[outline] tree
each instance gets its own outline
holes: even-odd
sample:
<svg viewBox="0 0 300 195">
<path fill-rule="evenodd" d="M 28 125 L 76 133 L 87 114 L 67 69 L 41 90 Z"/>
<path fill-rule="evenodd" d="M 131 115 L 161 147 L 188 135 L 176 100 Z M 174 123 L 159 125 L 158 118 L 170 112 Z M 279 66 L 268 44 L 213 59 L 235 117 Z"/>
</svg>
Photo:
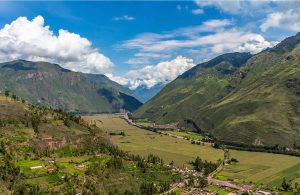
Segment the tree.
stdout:
<svg viewBox="0 0 300 195">
<path fill-rule="evenodd" d="M 172 160 L 169 165 L 173 167 L 174 165 L 174 161 Z"/>
<path fill-rule="evenodd" d="M 281 185 L 284 191 L 288 191 L 291 187 L 290 182 L 286 181 L 286 178 L 284 177 Z"/>
<path fill-rule="evenodd" d="M 141 194 L 146 195 L 152 195 L 157 193 L 157 189 L 154 183 L 153 182 L 149 183 L 144 182 L 144 183 L 141 184 L 140 189 Z"/>
<path fill-rule="evenodd" d="M 207 187 L 208 183 L 207 179 L 205 178 L 199 178 L 199 188 L 203 188 Z"/>
<path fill-rule="evenodd" d="M 299 193 L 300 191 L 299 184 L 296 182 L 295 181 L 294 187 L 295 191 Z"/>
<path fill-rule="evenodd" d="M 9 90 L 5 90 L 5 94 L 6 98 L 10 95 L 10 91 Z"/>
<path fill-rule="evenodd" d="M 18 97 L 14 94 L 12 94 L 12 99 L 16 100 L 17 98 Z"/>
<path fill-rule="evenodd" d="M 226 148 L 222 149 L 224 150 L 224 161 L 225 163 L 228 162 L 230 158 L 230 154 L 228 149 Z"/>
<path fill-rule="evenodd" d="M 160 185 L 160 193 L 162 193 L 169 190 L 170 188 L 170 183 L 166 181 L 165 182 L 161 182 Z"/>
<path fill-rule="evenodd" d="M 70 127 L 71 125 L 71 124 L 68 118 L 64 118 L 63 121 L 65 126 Z"/>
<path fill-rule="evenodd" d="M 36 135 L 40 134 L 39 133 L 40 116 L 36 113 L 34 113 L 31 118 L 31 121 L 32 127 Z"/>
<path fill-rule="evenodd" d="M 197 171 L 201 171 L 203 168 L 203 164 L 202 160 L 198 157 L 197 157 L 194 162 L 193 165 L 194 165 L 194 169 Z"/>
</svg>

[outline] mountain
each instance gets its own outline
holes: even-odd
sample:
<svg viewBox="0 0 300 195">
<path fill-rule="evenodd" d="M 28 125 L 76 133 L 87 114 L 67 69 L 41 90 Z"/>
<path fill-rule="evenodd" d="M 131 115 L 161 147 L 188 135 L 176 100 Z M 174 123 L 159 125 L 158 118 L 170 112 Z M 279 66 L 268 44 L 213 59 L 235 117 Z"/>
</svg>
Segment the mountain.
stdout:
<svg viewBox="0 0 300 195">
<path fill-rule="evenodd" d="M 160 83 L 148 88 L 147 86 L 143 85 L 139 86 L 135 89 L 133 91 L 134 93 L 140 101 L 144 103 L 146 102 L 156 95 L 165 85 L 166 84 Z"/>
<path fill-rule="evenodd" d="M 252 146 L 299 146 L 300 138 L 300 39 L 300 32 L 296 35 L 286 39 L 273 48 L 268 49 L 253 56 L 246 53 L 232 53 L 222 55 L 205 63 L 200 64 L 189 70 L 168 85 L 152 99 L 137 110 L 133 116 L 137 118 L 145 118 L 162 124 L 174 122 L 178 122 L 179 126 L 191 130 L 208 133 L 220 141 L 231 144 L 238 144 Z"/>
<path fill-rule="evenodd" d="M 110 80 L 105 75 L 100 75 L 86 74 L 78 72 L 74 72 L 63 68 L 58 65 L 45 62 L 33 62 L 22 60 L 0 63 L 0 90 L 5 88 L 31 102 L 35 104 L 49 105 L 69 112 L 83 112 L 87 113 L 98 112 L 117 112 L 122 108 L 132 111 L 139 107 L 141 104 L 136 98 L 132 91 Z"/>
</svg>

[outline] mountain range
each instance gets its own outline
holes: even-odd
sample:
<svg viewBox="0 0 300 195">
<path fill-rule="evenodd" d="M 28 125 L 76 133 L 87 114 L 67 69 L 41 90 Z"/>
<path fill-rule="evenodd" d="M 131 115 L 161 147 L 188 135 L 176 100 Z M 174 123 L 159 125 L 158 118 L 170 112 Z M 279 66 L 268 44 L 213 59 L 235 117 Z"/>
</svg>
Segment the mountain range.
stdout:
<svg viewBox="0 0 300 195">
<path fill-rule="evenodd" d="M 160 90 L 164 88 L 166 84 L 162 83 L 159 83 L 149 88 L 148 86 L 142 85 L 138 86 L 137 88 L 133 90 L 134 93 L 141 102 L 144 103 L 146 102 L 155 96 Z"/>
<path fill-rule="evenodd" d="M 22 60 L 11 61 L 13 62 L 0 63 L 0 89 L 6 89 L 32 103 L 50 106 L 54 108 L 61 109 L 69 112 L 88 113 L 119 112 L 120 109 L 124 109 L 132 111 L 139 107 L 141 103 L 136 97 L 132 91 L 108 79 L 106 76 L 102 75 L 86 74 L 78 72 L 74 72 L 63 68 L 56 64 L 45 62 L 34 62 Z"/>
<path fill-rule="evenodd" d="M 287 38 L 273 48 L 269 48 L 253 56 L 248 53 L 230 53 L 219 56 L 207 62 L 199 64 L 181 75 L 168 85 L 153 98 L 138 109 L 132 116 L 136 118 L 146 118 L 160 124 L 177 123 L 181 128 L 202 133 L 208 133 L 216 139 L 222 142 L 236 145 L 259 146 L 299 146 L 300 138 L 300 32 L 297 35 Z"/>
</svg>

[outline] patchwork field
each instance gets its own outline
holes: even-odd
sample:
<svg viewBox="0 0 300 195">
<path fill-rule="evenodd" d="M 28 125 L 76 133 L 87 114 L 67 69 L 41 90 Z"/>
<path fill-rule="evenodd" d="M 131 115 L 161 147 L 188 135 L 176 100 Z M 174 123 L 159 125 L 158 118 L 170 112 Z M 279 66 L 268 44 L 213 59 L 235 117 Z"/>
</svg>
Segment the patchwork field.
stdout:
<svg viewBox="0 0 300 195">
<path fill-rule="evenodd" d="M 110 139 L 122 149 L 130 152 L 134 154 L 139 154 L 145 156 L 152 153 L 161 157 L 166 162 L 174 161 L 175 165 L 188 165 L 188 162 L 199 156 L 203 159 L 210 161 L 216 161 L 223 157 L 223 151 L 219 149 L 215 149 L 208 145 L 199 145 L 191 144 L 189 141 L 155 133 L 130 125 L 118 115 L 95 115 L 93 116 L 84 116 L 84 118 L 92 123 L 94 123 L 108 133 L 117 133 L 124 132 L 125 135 L 116 135 L 110 136 Z M 300 158 L 291 156 L 265 153 L 230 150 L 230 156 L 237 159 L 239 162 L 232 165 L 227 165 L 223 171 L 219 175 L 224 178 L 234 180 L 237 182 L 254 182 L 257 184 L 267 184 L 272 186 L 281 184 L 282 178 L 285 177 L 292 180 L 300 178 Z"/>
</svg>

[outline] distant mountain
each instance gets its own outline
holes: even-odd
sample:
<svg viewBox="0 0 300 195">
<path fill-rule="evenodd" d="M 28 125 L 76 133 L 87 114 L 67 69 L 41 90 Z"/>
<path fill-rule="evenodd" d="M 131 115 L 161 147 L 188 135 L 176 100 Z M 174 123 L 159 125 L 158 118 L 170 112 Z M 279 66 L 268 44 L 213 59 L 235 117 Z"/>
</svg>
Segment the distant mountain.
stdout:
<svg viewBox="0 0 300 195">
<path fill-rule="evenodd" d="M 262 145 L 267 146 L 299 146 L 300 140 L 300 36 L 299 32 L 297 35 L 286 39 L 273 48 L 268 49 L 256 55 L 252 56 L 246 53 L 232 53 L 222 55 L 205 63 L 200 64 L 189 70 L 168 85 L 153 98 L 141 107 L 134 113 L 134 117 L 141 118 L 147 118 L 161 124 L 174 122 L 178 122 L 181 127 L 195 131 L 211 133 L 216 139 L 227 143 L 260 146 Z"/>
<path fill-rule="evenodd" d="M 65 111 L 74 112 L 85 112 L 89 113 L 94 112 L 117 112 L 122 108 L 132 111 L 138 108 L 142 104 L 136 98 L 132 91 L 108 79 L 106 76 L 102 75 L 86 74 L 78 72 L 74 72 L 63 68 L 58 65 L 45 62 L 33 62 L 21 60 L 13 61 L 12 62 L 0 63 L 0 89 L 7 89 L 19 96 L 24 98 L 29 101 L 36 104 L 48 105 L 55 108 L 59 108 Z"/>
<path fill-rule="evenodd" d="M 156 95 L 165 85 L 166 84 L 160 83 L 158 84 L 157 84 L 152 87 L 148 88 L 147 86 L 143 85 L 140 86 L 133 90 L 134 93 L 140 101 L 144 103 L 146 102 Z"/>
</svg>

